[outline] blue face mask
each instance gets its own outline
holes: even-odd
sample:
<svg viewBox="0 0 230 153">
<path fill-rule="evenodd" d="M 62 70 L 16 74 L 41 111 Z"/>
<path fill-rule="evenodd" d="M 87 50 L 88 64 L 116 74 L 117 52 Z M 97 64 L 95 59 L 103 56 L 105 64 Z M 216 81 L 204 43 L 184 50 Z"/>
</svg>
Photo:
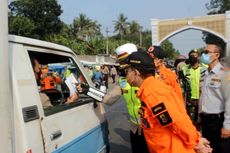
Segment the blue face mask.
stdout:
<svg viewBox="0 0 230 153">
<path fill-rule="evenodd" d="M 202 54 L 200 59 L 202 63 L 206 64 L 210 64 L 211 62 L 210 55 L 208 54 L 203 54 L 205 53 Z"/>
</svg>

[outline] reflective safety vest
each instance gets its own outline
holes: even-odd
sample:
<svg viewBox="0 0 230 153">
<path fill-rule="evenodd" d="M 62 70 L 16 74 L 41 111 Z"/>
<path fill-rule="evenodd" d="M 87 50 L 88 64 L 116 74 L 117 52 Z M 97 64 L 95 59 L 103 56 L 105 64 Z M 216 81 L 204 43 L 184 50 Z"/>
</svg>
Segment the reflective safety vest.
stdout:
<svg viewBox="0 0 230 153">
<path fill-rule="evenodd" d="M 124 77 L 120 77 L 119 80 L 119 84 L 121 88 L 122 92 L 126 102 L 126 107 L 127 105 L 128 112 L 130 116 L 130 121 L 135 124 L 140 124 L 140 115 L 138 113 L 139 108 L 141 107 L 141 103 L 140 99 L 136 96 L 136 94 L 139 88 L 138 87 L 134 87 L 130 86 L 130 85 Z"/>
<path fill-rule="evenodd" d="M 199 99 L 200 95 L 200 81 L 201 83 L 203 76 L 204 78 L 205 71 L 207 70 L 207 66 L 203 64 L 200 64 L 198 68 L 194 69 L 190 66 L 192 65 L 186 65 L 182 68 L 185 79 L 185 91 L 187 96 L 186 97 L 187 101 L 189 99 Z"/>
</svg>

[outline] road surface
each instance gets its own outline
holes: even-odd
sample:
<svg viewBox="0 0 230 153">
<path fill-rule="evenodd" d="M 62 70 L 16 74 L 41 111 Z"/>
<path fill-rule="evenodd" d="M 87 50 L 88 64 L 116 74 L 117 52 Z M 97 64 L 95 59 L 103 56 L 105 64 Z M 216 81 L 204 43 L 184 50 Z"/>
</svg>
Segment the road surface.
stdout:
<svg viewBox="0 0 230 153">
<path fill-rule="evenodd" d="M 108 120 L 109 125 L 109 129 L 110 133 L 109 132 L 110 149 L 110 153 L 131 153 L 130 141 L 129 136 L 129 118 L 125 104 L 123 96 L 118 100 L 118 101 L 111 106 L 107 106 L 105 107 L 107 114 L 106 112 L 106 116 Z"/>
</svg>

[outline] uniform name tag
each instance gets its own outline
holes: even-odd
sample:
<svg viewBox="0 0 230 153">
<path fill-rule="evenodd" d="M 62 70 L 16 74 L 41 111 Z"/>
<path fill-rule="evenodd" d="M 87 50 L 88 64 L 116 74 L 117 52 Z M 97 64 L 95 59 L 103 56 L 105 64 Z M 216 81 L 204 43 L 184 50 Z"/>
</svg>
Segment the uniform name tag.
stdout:
<svg viewBox="0 0 230 153">
<path fill-rule="evenodd" d="M 212 78 L 211 81 L 216 82 L 221 82 L 221 79 L 217 78 Z"/>
</svg>

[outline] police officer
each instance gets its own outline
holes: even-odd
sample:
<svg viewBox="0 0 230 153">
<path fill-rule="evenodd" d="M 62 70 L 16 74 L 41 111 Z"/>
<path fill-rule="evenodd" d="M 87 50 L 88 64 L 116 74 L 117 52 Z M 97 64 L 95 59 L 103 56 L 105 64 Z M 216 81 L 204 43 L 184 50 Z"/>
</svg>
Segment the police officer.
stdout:
<svg viewBox="0 0 230 153">
<path fill-rule="evenodd" d="M 167 85 L 160 80 L 154 77 L 154 66 L 151 57 L 145 52 L 133 52 L 129 57 L 127 61 L 126 71 L 126 77 L 131 86 L 135 86 L 139 87 L 137 94 L 141 101 L 141 108 L 139 112 L 141 115 L 141 123 L 148 146 L 150 152 L 153 153 L 174 153 L 178 152 L 183 153 L 195 153 L 194 149 L 195 147 L 196 151 L 201 153 L 206 152 L 206 153 L 211 152 L 211 150 L 206 139 L 200 138 L 199 134 L 196 130 L 186 112 L 186 110 L 182 101 L 172 89 L 172 87 Z"/>
<path fill-rule="evenodd" d="M 183 73 L 182 80 L 183 78 L 183 87 L 185 95 L 186 107 L 189 115 L 192 120 L 194 125 L 199 129 L 198 118 L 198 103 L 200 95 L 200 81 L 202 77 L 203 79 L 204 74 L 207 69 L 207 65 L 204 64 L 199 62 L 200 58 L 200 56 L 199 52 L 195 49 L 194 49 L 190 51 L 188 55 L 189 63 L 182 67 Z"/>
<path fill-rule="evenodd" d="M 136 45 L 129 43 L 127 43 L 123 45 L 118 47 L 115 51 L 117 55 L 117 62 L 119 62 L 120 66 L 120 77 L 118 82 L 125 100 L 127 108 L 130 118 L 130 137 L 132 152 L 135 153 L 147 153 L 149 152 L 147 146 L 143 133 L 140 127 L 140 117 L 138 113 L 138 111 L 141 105 L 140 100 L 141 99 L 137 98 L 136 93 L 138 90 L 138 88 L 134 86 L 131 86 L 127 81 L 125 77 L 125 73 L 123 67 L 127 66 L 126 65 L 125 61 L 130 53 L 137 51 L 137 49 Z"/>
<path fill-rule="evenodd" d="M 229 85 L 229 80 L 225 84 L 221 77 L 223 66 L 220 64 L 219 59 L 221 52 L 221 47 L 217 44 L 207 44 L 207 45 L 201 57 L 201 62 L 208 64 L 208 71 L 206 71 L 204 80 L 201 84 L 201 95 L 199 103 L 199 110 L 201 118 L 202 135 L 207 138 L 210 142 L 211 146 L 213 149 L 213 153 L 229 153 L 230 143 L 230 108 Z M 228 92 L 226 98 L 222 92 L 221 93 L 221 88 L 226 88 L 226 92 Z"/>
<path fill-rule="evenodd" d="M 164 65 L 164 59 L 166 56 L 166 54 L 164 50 L 159 46 L 151 46 L 147 51 L 149 55 L 153 58 L 153 61 L 155 66 L 156 72 L 156 77 L 157 77 L 165 82 L 163 83 L 165 83 L 173 88 L 178 96 L 183 100 L 182 90 L 178 81 L 176 73 L 175 73 Z"/>
<path fill-rule="evenodd" d="M 106 94 L 102 102 L 106 104 L 112 104 L 122 95 L 123 95 L 126 103 L 127 108 L 130 118 L 130 137 L 132 152 L 135 153 L 149 153 L 145 138 L 143 134 L 143 132 L 140 126 L 140 116 L 138 112 L 139 109 L 141 105 L 140 99 L 136 97 L 136 92 L 137 92 L 139 88 L 135 86 L 131 86 L 127 81 L 125 77 L 125 73 L 124 69 L 127 65 L 125 61 L 126 61 L 128 56 L 132 53 L 137 51 L 138 50 L 135 44 L 127 43 L 126 44 L 119 46 L 115 51 L 115 52 L 117 56 L 117 61 L 119 64 L 119 86 L 115 86 L 113 90 Z M 80 93 L 82 89 L 78 86 L 78 90 Z"/>
</svg>

